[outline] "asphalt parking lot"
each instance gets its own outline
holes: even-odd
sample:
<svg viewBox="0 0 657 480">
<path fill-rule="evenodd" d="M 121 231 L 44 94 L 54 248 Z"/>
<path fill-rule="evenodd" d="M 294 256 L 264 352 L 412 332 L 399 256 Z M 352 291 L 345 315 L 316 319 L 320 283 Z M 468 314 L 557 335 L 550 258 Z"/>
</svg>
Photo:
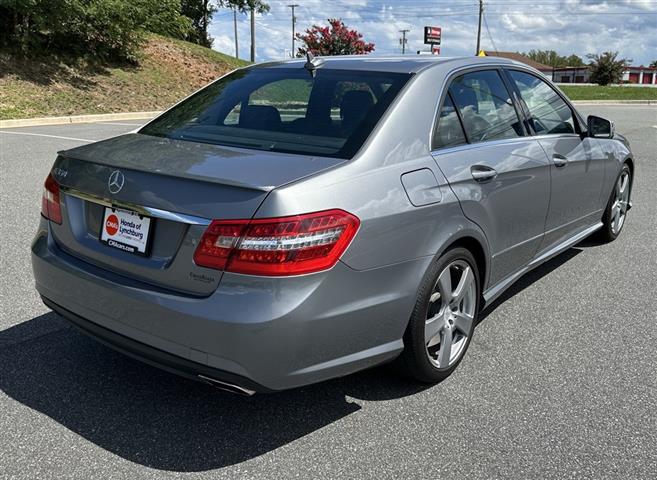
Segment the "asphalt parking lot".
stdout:
<svg viewBox="0 0 657 480">
<path fill-rule="evenodd" d="M 524 277 L 484 314 L 465 360 L 449 380 L 427 389 L 401 379 L 384 367 L 294 391 L 244 398 L 222 393 L 133 361 L 85 337 L 41 304 L 34 290 L 28 248 L 38 220 L 42 184 L 58 150 L 121 134 L 137 127 L 137 121 L 8 129 L 0 131 L 0 256 L 2 264 L 0 288 L 0 478 L 161 479 L 185 474 L 185 478 L 645 478 L 657 478 L 657 453 L 657 106 L 584 106 L 581 111 L 611 118 L 632 143 L 638 171 L 633 193 L 634 205 L 620 239 L 604 246 L 587 240 Z"/>
</svg>

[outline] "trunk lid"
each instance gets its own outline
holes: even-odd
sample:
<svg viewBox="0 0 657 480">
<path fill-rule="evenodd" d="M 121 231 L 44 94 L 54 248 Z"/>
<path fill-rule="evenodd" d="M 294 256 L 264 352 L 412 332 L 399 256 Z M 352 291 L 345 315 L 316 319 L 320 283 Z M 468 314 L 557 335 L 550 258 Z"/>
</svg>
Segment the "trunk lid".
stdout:
<svg viewBox="0 0 657 480">
<path fill-rule="evenodd" d="M 340 159 L 255 151 L 133 134 L 129 134 L 60 153 L 51 172 L 61 187 L 62 225 L 51 223 L 54 240 L 62 250 L 105 270 L 156 286 L 192 295 L 209 295 L 217 288 L 222 272 L 194 265 L 193 253 L 210 219 L 247 219 L 252 217 L 269 192 L 275 188 L 341 163 Z M 150 218 L 148 251 L 146 255 L 129 253 L 102 243 L 100 239 L 105 220 L 105 211 L 112 208 L 134 211 Z M 110 187 L 110 177 L 118 170 L 121 178 Z"/>
</svg>

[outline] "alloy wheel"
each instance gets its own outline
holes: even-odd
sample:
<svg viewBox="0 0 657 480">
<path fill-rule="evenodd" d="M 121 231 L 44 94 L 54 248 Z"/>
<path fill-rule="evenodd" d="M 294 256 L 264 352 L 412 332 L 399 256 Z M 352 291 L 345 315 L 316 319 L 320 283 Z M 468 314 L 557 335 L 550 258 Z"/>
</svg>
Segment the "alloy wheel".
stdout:
<svg viewBox="0 0 657 480">
<path fill-rule="evenodd" d="M 614 189 L 614 198 L 611 209 L 611 228 L 614 235 L 618 235 L 623 227 L 629 205 L 630 181 L 630 176 L 629 171 L 624 170 L 619 177 Z"/>
<path fill-rule="evenodd" d="M 472 331 L 476 307 L 477 286 L 473 270 L 465 260 L 455 260 L 442 270 L 438 277 L 430 298 L 425 325 L 425 342 L 428 355 L 433 365 L 439 369 L 446 369 L 458 361 L 464 351 Z"/>
</svg>

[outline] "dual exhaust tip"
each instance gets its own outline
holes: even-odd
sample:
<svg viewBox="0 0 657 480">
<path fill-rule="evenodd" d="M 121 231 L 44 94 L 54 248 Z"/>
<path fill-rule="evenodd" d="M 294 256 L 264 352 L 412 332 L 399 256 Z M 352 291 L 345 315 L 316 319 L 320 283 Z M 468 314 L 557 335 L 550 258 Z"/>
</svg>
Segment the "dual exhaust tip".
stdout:
<svg viewBox="0 0 657 480">
<path fill-rule="evenodd" d="M 200 374 L 196 376 L 202 381 L 220 390 L 244 396 L 253 396 L 255 393 L 255 391 L 238 385 L 216 379 Z"/>
</svg>

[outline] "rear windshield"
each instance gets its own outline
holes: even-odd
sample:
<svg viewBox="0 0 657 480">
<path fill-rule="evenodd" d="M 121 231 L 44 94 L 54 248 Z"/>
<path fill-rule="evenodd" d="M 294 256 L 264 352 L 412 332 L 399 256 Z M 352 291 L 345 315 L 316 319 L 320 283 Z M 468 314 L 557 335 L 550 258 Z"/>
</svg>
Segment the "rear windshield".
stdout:
<svg viewBox="0 0 657 480">
<path fill-rule="evenodd" d="M 343 158 L 351 158 L 362 145 L 378 121 L 409 78 L 409 74 L 318 69 L 314 78 L 302 67 L 292 68 L 253 68 L 236 71 L 206 87 L 145 126 L 138 133 L 174 139 L 279 152 L 286 152 Z"/>
</svg>

